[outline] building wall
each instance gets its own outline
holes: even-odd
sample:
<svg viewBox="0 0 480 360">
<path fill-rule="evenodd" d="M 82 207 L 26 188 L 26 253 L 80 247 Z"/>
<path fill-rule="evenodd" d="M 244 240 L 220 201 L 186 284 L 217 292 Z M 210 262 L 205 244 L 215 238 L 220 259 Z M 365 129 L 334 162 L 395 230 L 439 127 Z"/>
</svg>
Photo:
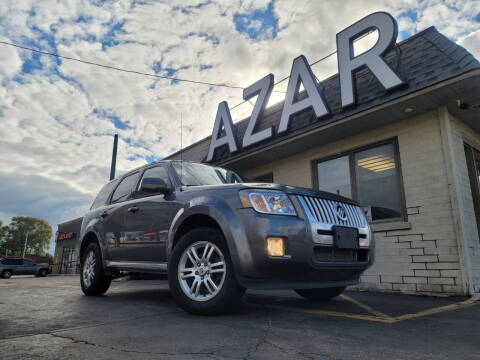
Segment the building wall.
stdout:
<svg viewBox="0 0 480 360">
<path fill-rule="evenodd" d="M 64 249 L 65 248 L 75 249 L 77 238 L 69 239 L 58 241 L 57 239 L 55 250 L 53 269 L 53 273 L 77 273 L 77 267 L 78 255 L 75 251 L 73 254 L 70 262 L 64 262 L 62 258 Z"/>
<path fill-rule="evenodd" d="M 469 177 L 464 148 L 464 144 L 466 143 L 480 151 L 480 135 L 451 115 L 447 114 L 444 120 L 450 126 L 453 170 L 458 208 L 458 231 L 460 239 L 459 244 L 459 252 L 463 255 L 464 275 L 468 280 L 471 294 L 480 294 L 480 245 Z"/>
<path fill-rule="evenodd" d="M 313 160 L 337 154 L 394 137 L 398 139 L 408 220 L 403 222 L 382 223 L 374 226 L 376 241 L 376 262 L 361 278 L 360 288 L 379 290 L 422 293 L 442 293 L 463 294 L 468 292 L 462 271 L 452 206 L 440 124 L 439 111 L 432 111 L 394 124 L 325 145 L 291 157 L 279 160 L 264 166 L 242 172 L 248 178 L 270 172 L 274 173 L 274 182 L 307 187 L 313 187 L 311 164 Z"/>
</svg>

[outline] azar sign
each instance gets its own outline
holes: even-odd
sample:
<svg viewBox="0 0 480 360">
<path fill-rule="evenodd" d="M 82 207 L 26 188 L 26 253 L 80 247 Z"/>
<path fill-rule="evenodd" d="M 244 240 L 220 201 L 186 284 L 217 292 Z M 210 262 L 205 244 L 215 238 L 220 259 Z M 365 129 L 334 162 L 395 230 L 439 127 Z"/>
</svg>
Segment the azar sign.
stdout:
<svg viewBox="0 0 480 360">
<path fill-rule="evenodd" d="M 383 12 L 377 12 L 367 16 L 336 35 L 338 68 L 340 81 L 341 103 L 344 108 L 355 104 L 355 92 L 352 73 L 366 66 L 387 91 L 404 83 L 388 65 L 383 58 L 384 54 L 393 47 L 397 39 L 398 27 L 396 21 L 390 14 Z M 320 118 L 330 113 L 323 96 L 323 90 L 312 71 L 305 56 L 301 55 L 294 60 L 291 71 L 281 118 L 277 130 L 278 134 L 286 132 L 292 116 L 309 108 L 313 109 L 316 117 Z M 250 120 L 242 140 L 242 149 L 269 138 L 273 136 L 273 128 L 268 128 L 255 132 L 256 123 L 262 116 L 274 86 L 274 74 L 270 74 L 243 90 L 244 101 L 258 95 Z M 227 144 L 231 153 L 237 152 L 239 148 L 233 127 L 233 123 L 227 102 L 223 101 L 218 106 L 217 112 L 206 162 L 212 161 L 216 148 Z M 373 30 L 378 30 L 378 40 L 372 48 L 358 56 L 354 56 L 353 42 L 360 37 Z M 297 94 L 302 83 L 306 94 L 302 100 L 296 101 Z"/>
</svg>

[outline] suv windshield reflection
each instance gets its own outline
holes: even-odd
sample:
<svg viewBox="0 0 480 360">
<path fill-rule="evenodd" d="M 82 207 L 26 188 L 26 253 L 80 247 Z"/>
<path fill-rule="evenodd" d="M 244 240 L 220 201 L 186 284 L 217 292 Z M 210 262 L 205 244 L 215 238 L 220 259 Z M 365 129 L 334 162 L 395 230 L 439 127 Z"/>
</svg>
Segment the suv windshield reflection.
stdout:
<svg viewBox="0 0 480 360">
<path fill-rule="evenodd" d="M 210 185 L 218 185 L 228 183 L 236 183 L 243 182 L 242 178 L 239 175 L 232 171 L 221 168 L 196 163 L 182 162 L 176 161 L 172 163 L 175 170 L 183 185 L 189 186 Z"/>
</svg>

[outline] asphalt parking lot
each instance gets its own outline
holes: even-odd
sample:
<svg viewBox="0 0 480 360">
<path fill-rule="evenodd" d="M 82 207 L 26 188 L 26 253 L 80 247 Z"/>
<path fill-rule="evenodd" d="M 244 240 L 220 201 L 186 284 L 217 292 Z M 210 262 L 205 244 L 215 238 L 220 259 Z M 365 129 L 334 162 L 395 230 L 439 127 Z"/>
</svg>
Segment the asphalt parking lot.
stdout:
<svg viewBox="0 0 480 360">
<path fill-rule="evenodd" d="M 466 298 L 440 298 L 350 291 L 326 304 L 313 304 L 305 301 L 292 292 L 248 292 L 235 312 L 226 316 L 202 317 L 189 315 L 177 307 L 170 296 L 167 282 L 158 280 L 115 281 L 105 296 L 95 298 L 82 296 L 77 276 L 51 276 L 44 278 L 22 276 L 0 281 L 0 359 L 7 359 L 269 359 L 480 359 L 480 302 Z"/>
</svg>

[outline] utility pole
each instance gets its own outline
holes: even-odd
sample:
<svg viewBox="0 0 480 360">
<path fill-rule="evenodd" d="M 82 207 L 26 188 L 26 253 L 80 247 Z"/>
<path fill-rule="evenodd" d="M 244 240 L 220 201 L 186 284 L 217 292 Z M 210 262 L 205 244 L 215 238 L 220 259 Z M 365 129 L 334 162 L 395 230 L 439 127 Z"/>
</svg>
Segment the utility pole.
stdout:
<svg viewBox="0 0 480 360">
<path fill-rule="evenodd" d="M 23 251 L 22 258 L 24 258 L 27 244 L 29 232 L 27 231 L 25 240 L 24 247 Z"/>
<path fill-rule="evenodd" d="M 111 168 L 110 177 L 110 181 L 114 179 L 115 178 L 116 162 L 117 153 L 118 141 L 118 134 L 115 134 L 114 137 L 113 151 L 112 155 Z"/>
</svg>

